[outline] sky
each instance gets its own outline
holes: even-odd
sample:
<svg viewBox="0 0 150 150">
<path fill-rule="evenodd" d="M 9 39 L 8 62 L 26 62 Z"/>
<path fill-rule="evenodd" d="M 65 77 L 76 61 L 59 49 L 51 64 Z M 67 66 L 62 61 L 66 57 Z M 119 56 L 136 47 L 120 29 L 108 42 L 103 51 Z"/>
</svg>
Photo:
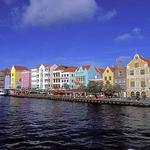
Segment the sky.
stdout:
<svg viewBox="0 0 150 150">
<path fill-rule="evenodd" d="M 46 64 L 53 64 L 78 65 L 76 66 L 91 64 L 100 67 L 116 65 L 116 62 L 119 58 L 124 60 L 126 65 L 133 57 L 137 53 L 146 57 L 146 58 L 150 58 L 150 0 L 0 0 L 0 69 L 14 65 L 23 65 L 31 68 L 43 63 Z"/>
</svg>

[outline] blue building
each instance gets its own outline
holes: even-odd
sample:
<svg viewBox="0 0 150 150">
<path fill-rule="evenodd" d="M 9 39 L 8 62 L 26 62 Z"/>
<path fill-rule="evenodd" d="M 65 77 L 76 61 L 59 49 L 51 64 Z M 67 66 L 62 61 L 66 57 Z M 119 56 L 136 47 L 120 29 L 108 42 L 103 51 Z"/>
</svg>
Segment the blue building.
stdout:
<svg viewBox="0 0 150 150">
<path fill-rule="evenodd" d="M 86 86 L 88 85 L 89 81 L 102 81 L 102 69 L 96 68 L 96 67 L 92 65 L 88 65 L 86 66 L 82 66 L 77 68 L 75 72 L 75 80 L 76 88 L 80 87 L 81 85 Z"/>
</svg>

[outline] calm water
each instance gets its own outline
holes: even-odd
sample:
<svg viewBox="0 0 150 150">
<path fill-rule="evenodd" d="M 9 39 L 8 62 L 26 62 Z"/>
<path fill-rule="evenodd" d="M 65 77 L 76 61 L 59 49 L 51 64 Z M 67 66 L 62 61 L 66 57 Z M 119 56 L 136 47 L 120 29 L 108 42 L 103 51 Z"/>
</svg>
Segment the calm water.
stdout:
<svg viewBox="0 0 150 150">
<path fill-rule="evenodd" d="M 0 97 L 0 149 L 5 150 L 10 149 L 14 150 L 21 149 L 19 150 L 30 149 L 36 149 L 36 150 L 49 149 L 60 150 L 85 149 L 112 150 L 125 150 L 130 148 L 138 150 L 150 150 L 150 108 L 123 107 L 102 105 L 87 104 L 79 103 L 75 103 L 56 101 L 42 100 L 30 99 L 18 98 Z"/>
</svg>

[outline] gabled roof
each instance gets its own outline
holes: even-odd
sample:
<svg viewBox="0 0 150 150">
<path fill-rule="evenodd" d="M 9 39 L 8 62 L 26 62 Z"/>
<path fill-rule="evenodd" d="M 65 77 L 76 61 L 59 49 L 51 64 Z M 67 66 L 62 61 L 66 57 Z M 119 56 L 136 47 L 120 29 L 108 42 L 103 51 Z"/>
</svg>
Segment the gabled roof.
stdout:
<svg viewBox="0 0 150 150">
<path fill-rule="evenodd" d="M 28 70 L 28 68 L 23 66 L 14 66 L 15 69 L 21 71 Z"/>
<path fill-rule="evenodd" d="M 7 68 L 1 71 L 4 73 L 4 76 L 9 75 L 10 75 L 10 69 Z"/>
<path fill-rule="evenodd" d="M 104 69 L 102 68 L 96 68 L 95 66 L 96 71 L 100 73 L 103 73 L 104 71 Z"/>
<path fill-rule="evenodd" d="M 143 56 L 139 56 L 140 58 L 141 59 L 147 63 L 150 68 L 150 59 L 144 58 Z"/>
<path fill-rule="evenodd" d="M 42 64 L 46 67 L 50 67 L 54 65 L 53 64 Z"/>
<path fill-rule="evenodd" d="M 69 67 L 67 68 L 62 72 L 75 72 L 78 67 Z"/>
<path fill-rule="evenodd" d="M 82 66 L 83 70 L 86 70 L 84 69 L 89 70 L 90 69 L 91 65 L 85 65 L 87 66 Z"/>
<path fill-rule="evenodd" d="M 84 70 L 87 69 L 85 70 L 89 70 L 91 66 L 92 65 L 86 65 L 84 66 L 79 67 L 78 66 L 77 71 L 81 68 Z"/>
<path fill-rule="evenodd" d="M 55 70 L 55 71 L 62 70 L 62 71 L 68 68 L 70 66 L 66 66 L 60 65 L 62 66 L 58 66 Z"/>
</svg>

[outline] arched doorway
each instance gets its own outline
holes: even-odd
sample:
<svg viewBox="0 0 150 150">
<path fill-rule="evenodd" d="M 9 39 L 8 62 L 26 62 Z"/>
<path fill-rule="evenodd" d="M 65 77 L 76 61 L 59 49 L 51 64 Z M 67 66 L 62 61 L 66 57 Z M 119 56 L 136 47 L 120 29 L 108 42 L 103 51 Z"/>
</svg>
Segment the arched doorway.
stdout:
<svg viewBox="0 0 150 150">
<path fill-rule="evenodd" d="M 135 94 L 132 90 L 131 95 L 132 98 L 133 96 L 134 98 Z"/>
<path fill-rule="evenodd" d="M 140 97 L 140 92 L 137 91 L 136 93 L 136 97 Z"/>
<path fill-rule="evenodd" d="M 142 98 L 145 99 L 146 97 L 146 92 L 143 91 L 141 94 Z"/>
</svg>

